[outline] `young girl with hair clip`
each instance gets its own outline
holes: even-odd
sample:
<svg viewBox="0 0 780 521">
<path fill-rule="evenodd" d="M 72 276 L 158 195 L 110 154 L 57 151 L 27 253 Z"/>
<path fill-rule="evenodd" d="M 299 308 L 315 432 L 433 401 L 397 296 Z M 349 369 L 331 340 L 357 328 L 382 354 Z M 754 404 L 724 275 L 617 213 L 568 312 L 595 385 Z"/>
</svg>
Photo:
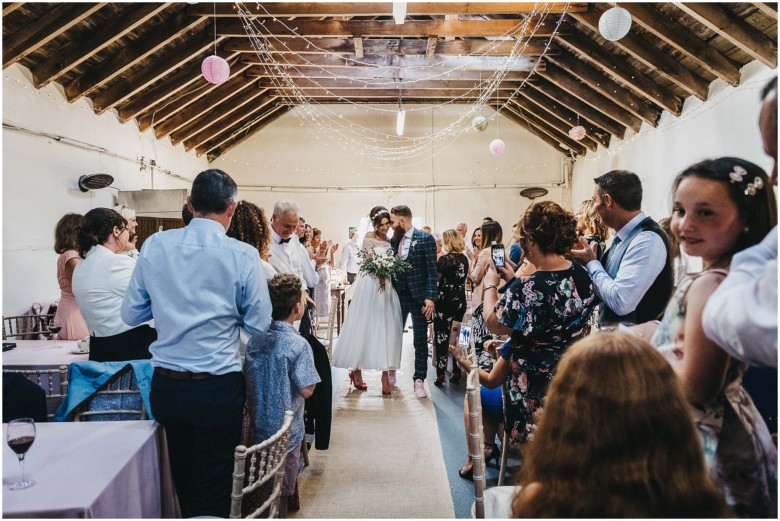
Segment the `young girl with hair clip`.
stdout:
<svg viewBox="0 0 780 521">
<path fill-rule="evenodd" d="M 738 158 L 723 157 L 694 164 L 678 175 L 673 185 L 673 209 L 671 229 L 686 255 L 702 257 L 703 271 L 682 281 L 652 337 L 652 342 L 674 365 L 687 399 L 693 406 L 694 417 L 702 440 L 706 460 L 714 479 L 724 492 L 728 503 L 738 517 L 777 517 L 777 453 L 766 425 L 742 385 L 742 375 L 747 367 L 730 356 L 705 336 L 701 321 L 702 312 L 708 298 L 726 276 L 732 255 L 759 242 L 776 223 L 776 203 L 766 174 L 760 167 Z M 750 313 L 750 310 L 735 309 L 734 313 Z"/>
<path fill-rule="evenodd" d="M 668 362 L 650 345 L 636 336 L 620 332 L 601 332 L 574 343 L 563 356 L 549 387 L 544 408 L 533 442 L 528 447 L 520 476 L 520 486 L 512 501 L 512 516 L 522 518 L 652 518 L 731 517 L 722 496 L 708 476 L 698 438 L 681 386 Z"/>
</svg>

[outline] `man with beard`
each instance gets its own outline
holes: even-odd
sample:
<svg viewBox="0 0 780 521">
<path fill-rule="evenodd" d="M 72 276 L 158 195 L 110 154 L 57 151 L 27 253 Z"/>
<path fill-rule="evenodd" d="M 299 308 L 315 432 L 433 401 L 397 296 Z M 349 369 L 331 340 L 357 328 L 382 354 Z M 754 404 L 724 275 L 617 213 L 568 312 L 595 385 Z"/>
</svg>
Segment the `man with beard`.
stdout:
<svg viewBox="0 0 780 521">
<path fill-rule="evenodd" d="M 424 399 L 427 395 L 424 385 L 428 367 L 427 360 L 428 355 L 427 342 L 427 322 L 432 320 L 437 293 L 436 276 L 436 245 L 432 235 L 412 227 L 412 211 L 406 206 L 397 206 L 391 209 L 391 224 L 394 230 L 394 235 L 391 244 L 394 254 L 409 264 L 412 269 L 400 274 L 394 284 L 401 304 L 402 325 L 405 325 L 408 315 L 412 316 L 415 354 L 414 389 L 416 397 Z M 392 373 L 390 384 L 394 384 L 394 377 Z"/>
</svg>

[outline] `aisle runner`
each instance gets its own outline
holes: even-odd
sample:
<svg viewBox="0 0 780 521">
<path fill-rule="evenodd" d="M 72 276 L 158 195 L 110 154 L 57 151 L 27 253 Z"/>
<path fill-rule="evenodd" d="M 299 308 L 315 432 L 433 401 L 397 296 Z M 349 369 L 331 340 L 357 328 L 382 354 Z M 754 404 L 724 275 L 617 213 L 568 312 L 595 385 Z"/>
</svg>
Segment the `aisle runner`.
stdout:
<svg viewBox="0 0 780 521">
<path fill-rule="evenodd" d="M 350 386 L 346 370 L 339 382 L 333 406 L 333 420 L 330 446 L 327 451 L 310 450 L 310 466 L 303 469 L 299 477 L 300 512 L 289 512 L 291 518 L 454 518 L 454 511 L 439 437 L 435 410 L 430 398 L 418 399 L 414 397 L 412 380 L 414 356 L 411 331 L 404 334 L 402 364 L 394 393 L 389 396 L 381 396 L 381 372 L 363 371 L 363 377 L 369 390 L 359 391 Z"/>
</svg>

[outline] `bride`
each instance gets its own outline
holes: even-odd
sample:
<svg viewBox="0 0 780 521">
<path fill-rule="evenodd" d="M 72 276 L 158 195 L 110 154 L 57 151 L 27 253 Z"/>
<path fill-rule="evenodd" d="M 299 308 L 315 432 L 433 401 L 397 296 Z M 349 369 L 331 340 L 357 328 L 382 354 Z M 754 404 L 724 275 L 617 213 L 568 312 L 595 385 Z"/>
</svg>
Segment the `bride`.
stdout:
<svg viewBox="0 0 780 521">
<path fill-rule="evenodd" d="M 367 389 L 367 385 L 363 382 L 361 369 L 382 370 L 382 395 L 392 394 L 394 374 L 400 363 L 403 331 L 401 323 L 401 311 L 399 299 L 390 279 L 384 282 L 384 289 L 380 291 L 379 280 L 374 276 L 361 271 L 356 282 L 349 310 L 338 339 L 333 360 L 333 366 L 351 369 L 350 380 L 356 389 L 363 390 Z M 372 209 L 369 216 L 374 231 L 366 234 L 361 249 L 366 250 L 373 248 L 377 254 L 383 254 L 391 247 L 386 237 L 390 226 L 390 213 L 385 207 L 377 206 Z"/>
</svg>

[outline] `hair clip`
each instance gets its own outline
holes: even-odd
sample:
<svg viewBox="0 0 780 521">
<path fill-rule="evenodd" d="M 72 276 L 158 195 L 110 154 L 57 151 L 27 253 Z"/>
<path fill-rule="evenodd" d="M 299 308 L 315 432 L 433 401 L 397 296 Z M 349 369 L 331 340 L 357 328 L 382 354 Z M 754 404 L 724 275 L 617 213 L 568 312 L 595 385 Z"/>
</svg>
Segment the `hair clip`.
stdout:
<svg viewBox="0 0 780 521">
<path fill-rule="evenodd" d="M 748 183 L 744 192 L 745 195 L 754 196 L 758 190 L 762 189 L 764 186 L 763 180 L 758 176 L 754 178 L 753 183 Z"/>
<path fill-rule="evenodd" d="M 747 171 L 743 167 L 739 166 L 734 166 L 732 172 L 729 173 L 730 181 L 732 183 L 743 183 L 745 175 L 747 175 Z"/>
</svg>

